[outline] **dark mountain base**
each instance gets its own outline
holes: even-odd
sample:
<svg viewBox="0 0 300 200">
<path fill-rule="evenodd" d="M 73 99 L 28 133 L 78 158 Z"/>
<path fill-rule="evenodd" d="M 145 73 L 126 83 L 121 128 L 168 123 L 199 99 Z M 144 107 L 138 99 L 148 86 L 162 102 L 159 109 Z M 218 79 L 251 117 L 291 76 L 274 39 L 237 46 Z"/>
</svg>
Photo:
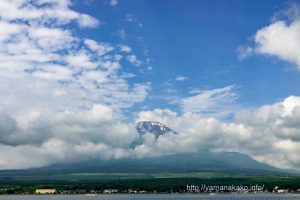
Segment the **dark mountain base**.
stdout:
<svg viewBox="0 0 300 200">
<path fill-rule="evenodd" d="M 46 178 L 50 176 L 79 173 L 125 173 L 129 174 L 138 173 L 170 173 L 211 172 L 237 174 L 260 175 L 290 175 L 294 172 L 283 170 L 264 164 L 258 162 L 246 155 L 238 153 L 210 153 L 206 152 L 206 153 L 183 154 L 171 155 L 159 157 L 136 159 L 131 158 L 114 160 L 90 160 L 73 163 L 62 163 L 40 168 L 24 170 L 4 170 L 0 171 L 0 180 L 7 179 L 5 180 L 13 179 L 16 177 L 34 177 L 36 178 L 41 177 Z"/>
</svg>

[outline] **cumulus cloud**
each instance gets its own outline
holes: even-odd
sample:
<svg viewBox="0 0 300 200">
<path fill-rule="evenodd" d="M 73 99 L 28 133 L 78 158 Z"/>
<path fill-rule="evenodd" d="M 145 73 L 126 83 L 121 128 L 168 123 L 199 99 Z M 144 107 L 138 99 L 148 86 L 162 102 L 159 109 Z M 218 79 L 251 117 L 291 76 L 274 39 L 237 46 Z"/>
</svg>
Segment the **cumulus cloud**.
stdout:
<svg viewBox="0 0 300 200">
<path fill-rule="evenodd" d="M 299 153 L 299 125 L 298 127 L 299 121 L 300 98 L 295 96 L 290 96 L 281 102 L 270 105 L 266 105 L 254 111 L 247 111 L 241 112 L 236 115 L 236 123 L 241 124 L 251 133 L 250 137 L 252 141 L 247 143 L 244 151 L 250 154 L 259 161 L 265 162 L 280 167 L 290 167 L 299 168 L 300 160 L 297 156 Z M 236 143 L 242 145 L 238 140 Z M 257 141 L 253 139 L 257 137 Z"/>
<path fill-rule="evenodd" d="M 300 20 L 296 20 L 289 24 L 284 21 L 277 21 L 268 26 L 261 29 L 256 33 L 255 37 L 255 41 L 257 45 L 256 50 L 257 53 L 276 56 L 281 59 L 289 62 L 295 64 L 300 69 L 300 53 L 299 55 L 300 49 Z"/>
<path fill-rule="evenodd" d="M 255 33 L 254 37 L 255 47 L 240 46 L 237 51 L 239 59 L 242 60 L 250 55 L 254 52 L 258 54 L 266 55 L 270 56 L 274 56 L 280 59 L 288 62 L 295 65 L 299 70 L 300 68 L 300 20 L 299 9 L 298 5 L 292 4 L 289 8 L 282 11 L 276 14 L 273 18 L 272 23 L 267 26 L 260 29 Z"/>
<path fill-rule="evenodd" d="M 110 108 L 103 105 L 94 105 L 90 110 L 79 112 L 54 112 L 46 114 L 37 112 L 14 116 L 7 115 L 4 111 L 0 115 L 1 122 L 0 127 L 0 146 L 1 152 L 0 169 L 21 168 L 38 167 L 62 161 L 81 160 L 92 158 L 98 158 L 105 159 L 118 158 L 128 156 L 128 148 L 130 144 L 137 136 L 136 132 L 133 125 L 122 123 L 119 115 Z M 24 153 L 30 155 L 32 155 L 27 157 Z"/>
<path fill-rule="evenodd" d="M 165 135 L 159 138 L 156 143 L 152 143 L 152 138 L 146 137 L 149 141 L 139 148 L 141 155 L 152 155 L 169 154 L 179 152 L 220 151 L 228 151 L 239 152 L 247 154 L 258 161 L 282 168 L 289 168 L 300 169 L 300 160 L 299 156 L 300 150 L 300 139 L 299 135 L 300 129 L 299 123 L 300 103 L 300 97 L 290 96 L 282 101 L 271 105 L 266 105 L 252 111 L 248 110 L 240 111 L 235 114 L 235 119 L 231 122 L 223 122 L 214 118 L 208 117 L 204 117 L 196 113 L 187 113 L 179 114 L 173 111 L 166 109 L 164 110 L 158 109 L 151 111 L 144 111 L 139 113 L 137 121 L 146 119 L 163 122 L 181 134 Z"/>
<path fill-rule="evenodd" d="M 208 151 L 215 152 L 222 151 L 239 152 L 244 153 L 261 162 L 267 163 L 277 167 L 300 169 L 299 149 L 300 139 L 299 134 L 300 97 L 290 96 L 282 101 L 269 105 L 265 105 L 255 110 L 244 110 L 236 113 L 233 122 L 224 122 L 212 117 L 204 116 L 198 113 L 185 112 L 181 114 L 168 109 L 160 109 L 138 112 L 135 122 L 127 123 L 122 115 L 106 105 L 95 105 L 89 110 L 78 112 L 55 112 L 47 113 L 37 112 L 15 115 L 2 111 L 0 115 L 1 122 L 0 127 L 0 169 L 38 167 L 63 161 L 82 160 L 93 158 L 108 159 L 115 159 L 127 157 L 148 157 L 191 152 L 204 152 Z M 136 141 L 139 137 L 135 127 L 135 123 L 144 120 L 160 121 L 180 134 L 168 134 L 161 136 L 156 140 L 153 134 L 148 133 L 142 136 L 144 143 L 134 148 L 131 147 L 132 142 Z"/>
</svg>

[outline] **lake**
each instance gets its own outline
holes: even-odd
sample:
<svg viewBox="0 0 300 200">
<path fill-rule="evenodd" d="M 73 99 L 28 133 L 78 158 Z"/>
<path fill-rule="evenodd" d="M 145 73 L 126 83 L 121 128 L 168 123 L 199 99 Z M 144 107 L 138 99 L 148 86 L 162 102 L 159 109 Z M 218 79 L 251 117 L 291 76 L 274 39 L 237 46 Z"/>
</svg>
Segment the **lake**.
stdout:
<svg viewBox="0 0 300 200">
<path fill-rule="evenodd" d="M 91 199 L 100 200 L 197 200 L 195 199 L 204 200 L 218 200 L 222 199 L 227 200 L 268 200 L 279 200 L 283 199 L 290 200 L 300 200 L 300 195 L 286 194 L 279 195 L 269 194 L 249 194 L 245 195 L 227 194 L 206 195 L 200 194 L 137 194 L 135 195 L 125 194 L 103 195 L 101 194 L 96 196 L 72 195 L 1 195 L 0 200 L 44 200 L 42 199 L 49 200 L 87 200 Z"/>
</svg>

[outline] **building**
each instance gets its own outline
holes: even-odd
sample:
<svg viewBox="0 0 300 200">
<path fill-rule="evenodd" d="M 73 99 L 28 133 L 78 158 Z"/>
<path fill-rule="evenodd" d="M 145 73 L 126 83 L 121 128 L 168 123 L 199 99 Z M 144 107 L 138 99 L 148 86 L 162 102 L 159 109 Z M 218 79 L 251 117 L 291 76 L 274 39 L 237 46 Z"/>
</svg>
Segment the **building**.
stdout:
<svg viewBox="0 0 300 200">
<path fill-rule="evenodd" d="M 128 189 L 128 193 L 133 194 L 137 194 L 139 192 L 136 190 L 132 189 Z"/>
<path fill-rule="evenodd" d="M 36 189 L 35 192 L 37 194 L 52 194 L 56 193 L 56 190 L 54 189 Z"/>
<path fill-rule="evenodd" d="M 288 190 L 286 189 L 280 189 L 279 188 L 278 193 L 288 193 Z"/>
<path fill-rule="evenodd" d="M 107 194 L 118 193 L 118 190 L 116 189 L 106 189 L 102 191 L 104 192 L 102 193 Z"/>
</svg>

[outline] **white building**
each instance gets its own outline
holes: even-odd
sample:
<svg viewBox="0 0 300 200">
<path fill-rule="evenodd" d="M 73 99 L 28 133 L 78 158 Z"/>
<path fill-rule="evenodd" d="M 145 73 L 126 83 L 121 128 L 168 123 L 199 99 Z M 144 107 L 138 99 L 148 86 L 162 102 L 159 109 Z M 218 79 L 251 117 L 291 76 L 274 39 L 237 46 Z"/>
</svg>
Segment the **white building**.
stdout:
<svg viewBox="0 0 300 200">
<path fill-rule="evenodd" d="M 37 194 L 52 194 L 56 193 L 56 189 L 36 189 L 35 192 Z"/>
<path fill-rule="evenodd" d="M 288 193 L 288 190 L 286 189 L 280 189 L 279 188 L 278 193 Z"/>
<path fill-rule="evenodd" d="M 102 193 L 107 194 L 118 193 L 118 190 L 116 189 L 106 189 L 102 191 L 104 192 Z"/>
</svg>

